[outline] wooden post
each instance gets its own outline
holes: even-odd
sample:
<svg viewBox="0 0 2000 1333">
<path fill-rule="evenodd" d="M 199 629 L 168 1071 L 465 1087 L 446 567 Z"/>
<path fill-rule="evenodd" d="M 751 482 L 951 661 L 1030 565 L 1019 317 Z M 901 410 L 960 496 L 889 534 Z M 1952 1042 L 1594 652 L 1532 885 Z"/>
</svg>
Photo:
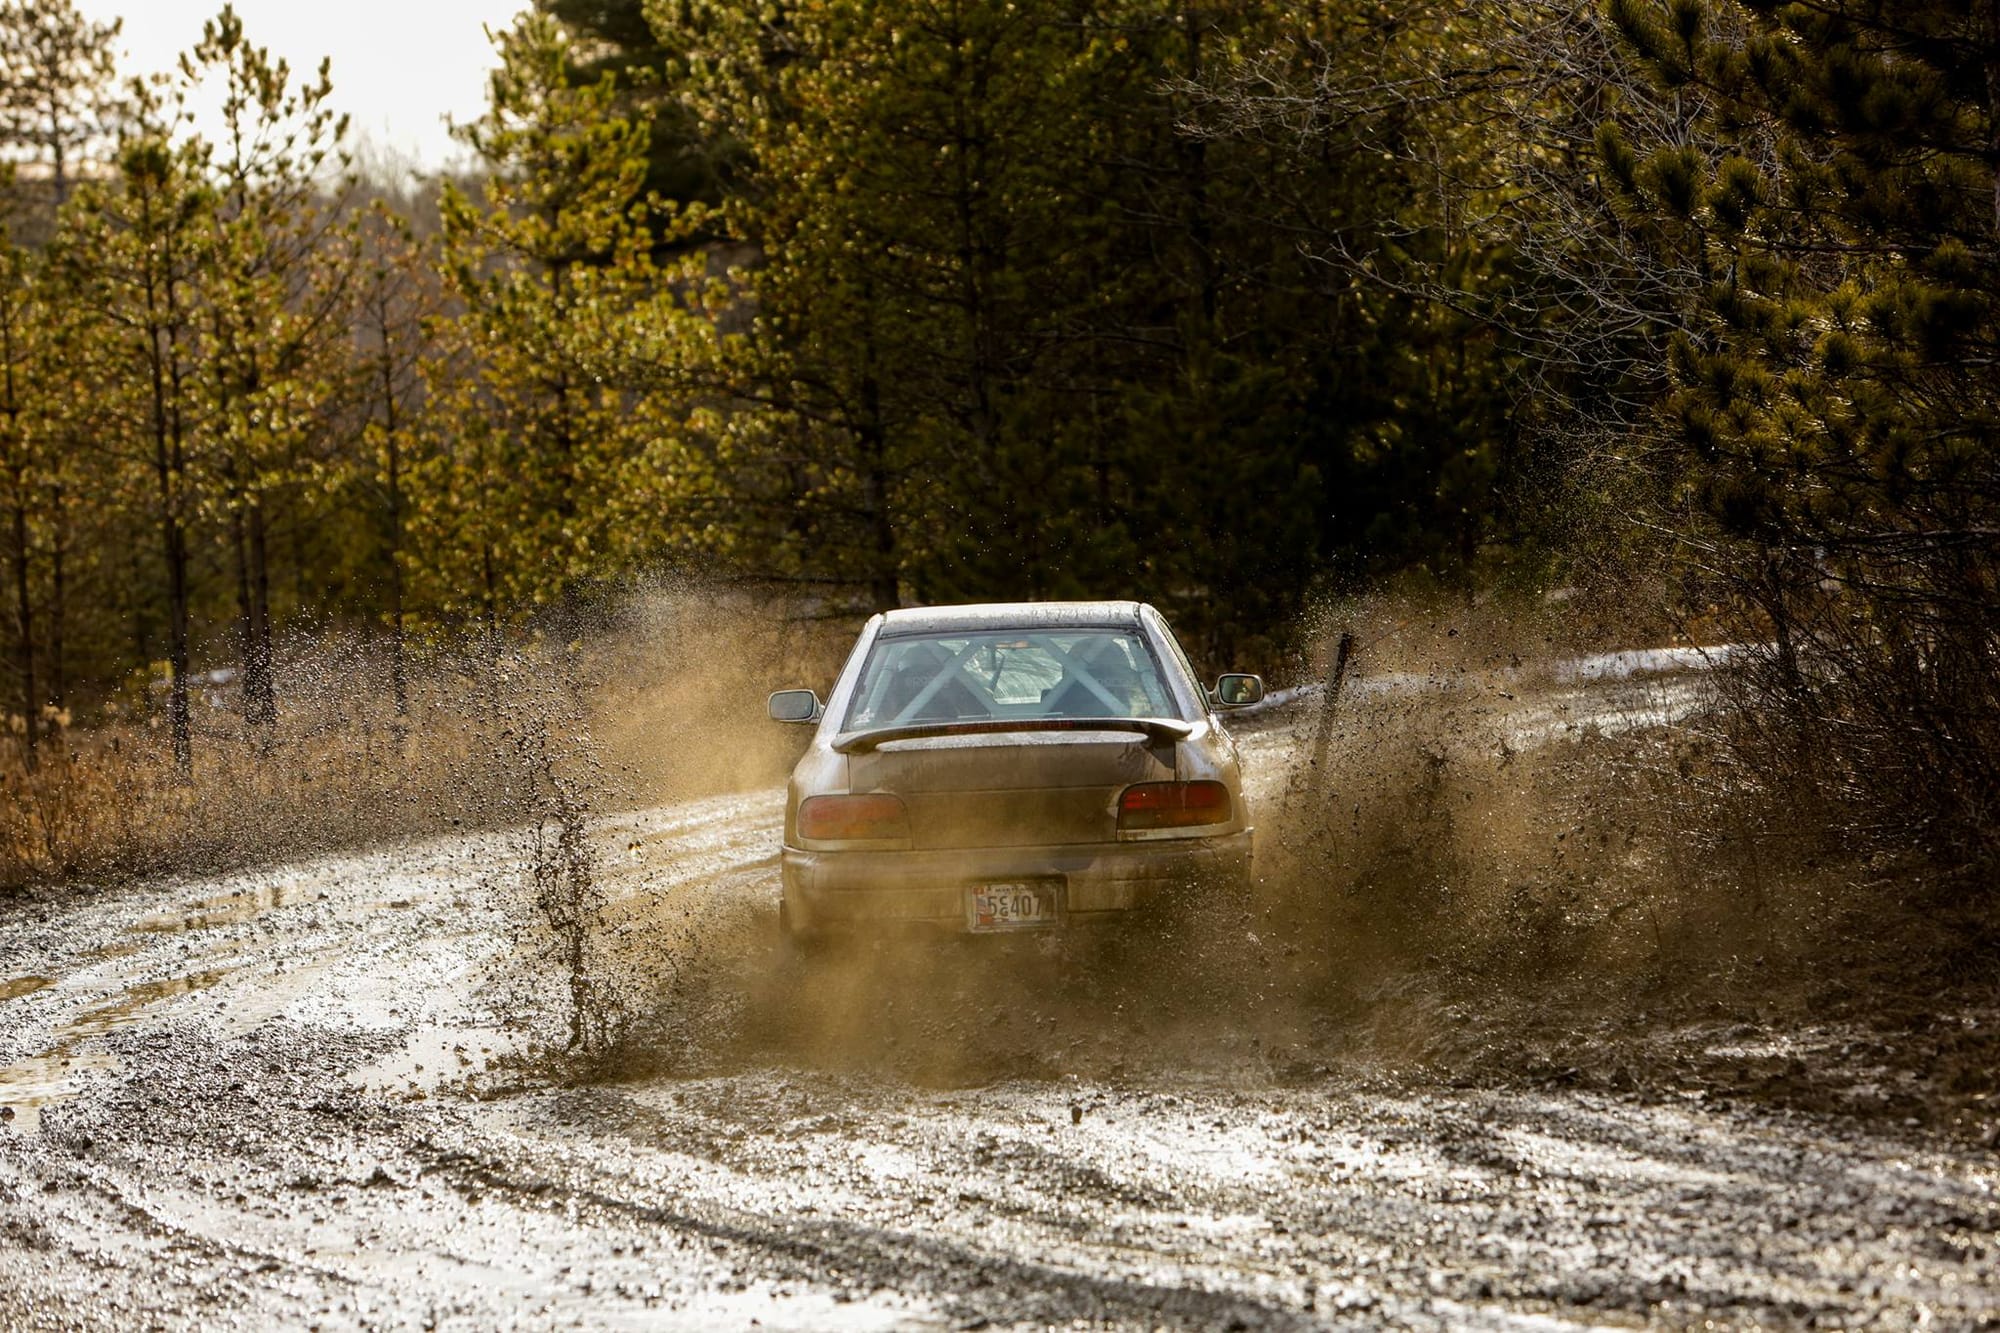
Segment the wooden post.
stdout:
<svg viewBox="0 0 2000 1333">
<path fill-rule="evenodd" d="M 1328 762 L 1334 720 L 1344 679 L 1354 647 L 1354 635 L 1347 630 L 1340 635 L 1323 694 L 1313 746 L 1310 773 L 1307 786 L 1309 803 L 1316 802 L 1321 791 Z"/>
</svg>

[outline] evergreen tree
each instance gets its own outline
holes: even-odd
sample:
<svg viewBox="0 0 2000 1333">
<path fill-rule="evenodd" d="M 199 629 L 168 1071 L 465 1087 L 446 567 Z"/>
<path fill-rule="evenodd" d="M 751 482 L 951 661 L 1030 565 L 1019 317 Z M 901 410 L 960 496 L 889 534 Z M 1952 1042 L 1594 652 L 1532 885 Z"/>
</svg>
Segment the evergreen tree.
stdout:
<svg viewBox="0 0 2000 1333">
<path fill-rule="evenodd" d="M 113 50 L 122 23 L 97 24 L 81 17 L 70 0 L 9 0 L 0 6 L 0 141 L 9 159 L 32 167 L 37 198 L 36 236 L 46 237 L 54 214 L 69 198 L 82 157 L 110 137 L 118 106 Z"/>
<path fill-rule="evenodd" d="M 744 499 L 762 504 L 767 528 L 747 540 L 764 574 L 860 590 L 871 604 L 976 595 L 1046 577 L 1060 561 L 1047 520 L 1078 479 L 1074 439 L 1046 434 L 1065 319 L 1089 300 L 1082 266 L 1059 263 L 1064 253 L 1091 249 L 1093 177 L 1085 68 L 1101 51 L 1080 27 L 1039 11 L 996 5 L 803 5 L 768 27 L 714 9 L 655 14 L 708 72 L 708 122 L 751 147 L 745 193 L 727 206 L 732 231 L 761 261 L 739 274 L 752 325 L 732 341 L 720 377 L 726 393 L 776 416 L 733 425 L 730 460 Z"/>
<path fill-rule="evenodd" d="M 181 66 L 187 96 L 211 86 L 221 97 L 220 135 L 208 160 L 219 195 L 207 270 L 200 285 L 208 352 L 200 367 L 219 486 L 215 494 L 235 587 L 244 716 L 255 726 L 275 722 L 270 536 L 273 512 L 320 471 L 311 453 L 338 379 L 336 359 L 345 349 L 347 289 L 354 236 L 335 202 L 323 199 L 323 176 L 348 166 L 341 148 L 346 122 L 329 110 L 330 80 L 324 63 L 311 81 L 296 82 L 287 64 L 249 42 L 234 8 L 226 4 Z"/>
<path fill-rule="evenodd" d="M 391 684 L 397 717 L 408 712 L 407 644 L 411 608 L 408 589 L 409 567 L 418 554 L 409 545 L 410 475 L 418 460 L 414 451 L 424 431 L 424 363 L 430 349 L 425 324 L 437 314 L 439 284 L 429 248 L 417 239 L 405 219 L 380 203 L 367 217 L 363 234 L 364 250 L 355 296 L 357 319 L 356 397 L 363 405 L 362 439 L 365 447 L 361 491 L 373 497 L 369 508 L 379 517 L 381 561 L 388 600 L 382 610 L 391 634 Z"/>
<path fill-rule="evenodd" d="M 154 525 L 165 584 L 169 687 L 168 719 L 174 758 L 184 773 L 192 767 L 191 663 L 193 554 L 191 540 L 211 460 L 203 450 L 204 415 L 198 378 L 205 350 L 201 332 L 200 286 L 214 259 L 216 192 L 209 178 L 206 146 L 185 134 L 186 112 L 153 82 L 132 84 L 131 116 L 121 136 L 113 179 L 88 184 L 67 214 L 59 251 L 76 296 L 95 319 L 97 334 L 86 342 L 90 373 L 113 429 L 105 444 L 130 501 L 146 508 Z"/>
<path fill-rule="evenodd" d="M 0 521 L 4 521 L 8 557 L 14 655 L 25 761 L 30 770 L 35 766 L 44 700 L 37 681 L 37 644 L 34 587 L 37 529 L 46 523 L 47 477 L 51 467 L 47 369 L 49 344 L 43 333 L 50 315 L 34 260 L 0 230 Z"/>
<path fill-rule="evenodd" d="M 464 133 L 489 170 L 481 199 L 453 185 L 444 193 L 441 262 L 448 290 L 464 310 L 439 330 L 442 347 L 428 373 L 433 423 L 444 432 L 419 476 L 423 497 L 411 514 L 412 529 L 427 546 L 427 594 L 445 613 L 475 615 L 491 626 L 567 599 L 588 583 L 619 574 L 641 556 L 658 554 L 686 479 L 675 429 L 656 415 L 655 404 L 608 381 L 605 372 L 659 320 L 672 318 L 673 293 L 652 257 L 659 211 L 639 196 L 646 171 L 647 126 L 618 113 L 616 83 L 609 75 L 581 88 L 571 83 L 572 39 L 548 16 L 527 13 L 497 39 L 501 64 L 492 76 L 489 112 Z"/>
<path fill-rule="evenodd" d="M 594 84 L 609 74 L 619 92 L 618 110 L 648 126 L 644 192 L 681 203 L 718 203 L 730 177 L 732 151 L 728 145 L 708 142 L 686 102 L 674 95 L 668 81 L 673 61 L 646 19 L 643 0 L 536 0 L 536 8 L 561 22 L 574 38 L 570 48 L 571 81 L 580 85 Z"/>
<path fill-rule="evenodd" d="M 1758 612 L 1774 639 L 1774 712 L 1793 727 L 1790 751 L 1838 791 L 1878 801 L 1925 790 L 1920 837 L 1959 850 L 1993 844 L 1992 793 L 2000 789 L 2000 666 L 1991 650 L 2000 622 L 2000 397 L 1990 371 L 2000 339 L 2000 197 L 1995 188 L 1993 70 L 2000 67 L 2000 34 L 1989 11 L 1883 0 L 1751 4 L 1618 0 L 1610 11 L 1651 85 L 1685 108 L 1685 132 L 1643 138 L 1629 118 L 1607 117 L 1599 139 L 1605 179 L 1627 222 L 1698 281 L 1675 320 L 1667 417 L 1685 448 L 1676 478 L 1688 510 L 1703 520 L 1687 537 Z"/>
</svg>

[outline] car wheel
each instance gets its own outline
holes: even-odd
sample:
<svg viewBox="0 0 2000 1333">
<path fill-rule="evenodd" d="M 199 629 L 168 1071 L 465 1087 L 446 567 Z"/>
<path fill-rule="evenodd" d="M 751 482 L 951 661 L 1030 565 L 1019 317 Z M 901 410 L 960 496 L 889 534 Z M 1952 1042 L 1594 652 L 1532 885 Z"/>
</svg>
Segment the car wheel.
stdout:
<svg viewBox="0 0 2000 1333">
<path fill-rule="evenodd" d="M 779 932 L 781 947 L 789 954 L 802 957 L 820 952 L 823 947 L 824 937 L 819 933 L 802 927 L 795 919 L 788 903 L 781 898 L 778 916 Z"/>
</svg>

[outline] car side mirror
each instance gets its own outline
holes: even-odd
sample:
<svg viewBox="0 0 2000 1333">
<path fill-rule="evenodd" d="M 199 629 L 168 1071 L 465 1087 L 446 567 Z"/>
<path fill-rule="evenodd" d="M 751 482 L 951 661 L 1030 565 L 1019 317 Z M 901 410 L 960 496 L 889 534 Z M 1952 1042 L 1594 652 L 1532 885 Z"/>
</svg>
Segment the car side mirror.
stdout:
<svg viewBox="0 0 2000 1333">
<path fill-rule="evenodd" d="M 1265 696 L 1265 685 L 1260 676 L 1243 673 L 1229 673 L 1219 676 L 1213 695 L 1216 704 L 1225 708 L 1237 708 L 1250 706 L 1263 700 Z"/>
<path fill-rule="evenodd" d="M 818 721 L 823 711 L 821 703 L 814 691 L 807 689 L 792 689 L 774 692 L 768 696 L 768 712 L 772 720 L 785 723 L 804 724 Z"/>
</svg>

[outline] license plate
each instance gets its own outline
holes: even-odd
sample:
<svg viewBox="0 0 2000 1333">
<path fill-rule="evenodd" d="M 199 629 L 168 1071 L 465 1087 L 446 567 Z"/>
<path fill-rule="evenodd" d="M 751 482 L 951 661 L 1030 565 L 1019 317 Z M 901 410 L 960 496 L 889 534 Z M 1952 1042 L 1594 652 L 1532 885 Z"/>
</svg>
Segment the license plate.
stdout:
<svg viewBox="0 0 2000 1333">
<path fill-rule="evenodd" d="M 966 890 L 967 930 L 977 933 L 1008 931 L 1051 927 L 1057 924 L 1056 886 L 1047 883 L 1017 882 L 973 886 Z"/>
</svg>

